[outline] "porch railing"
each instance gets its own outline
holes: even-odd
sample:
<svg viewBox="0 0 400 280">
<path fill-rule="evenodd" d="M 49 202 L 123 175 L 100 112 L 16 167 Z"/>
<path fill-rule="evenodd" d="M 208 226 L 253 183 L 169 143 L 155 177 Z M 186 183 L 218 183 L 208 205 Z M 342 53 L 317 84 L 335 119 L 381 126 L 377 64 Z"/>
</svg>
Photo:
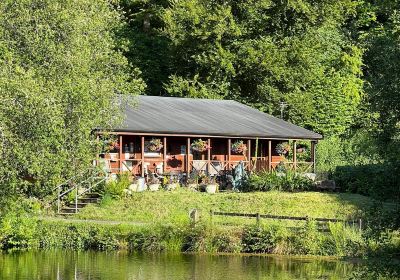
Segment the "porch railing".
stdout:
<svg viewBox="0 0 400 280">
<path fill-rule="evenodd" d="M 235 166 L 241 162 L 244 164 L 245 169 L 254 172 L 268 170 L 270 166 L 272 171 L 277 171 L 281 167 L 285 170 L 289 170 L 304 173 L 313 172 L 313 162 L 309 162 L 301 161 L 297 162 L 289 161 L 273 161 L 269 165 L 268 158 L 264 157 L 254 158 L 254 157 L 250 160 L 245 160 L 241 161 L 237 160 L 233 161 L 221 160 L 189 160 L 189 172 L 195 171 L 208 173 L 212 175 L 216 175 L 226 171 L 233 170 Z M 171 171 L 175 171 L 186 172 L 186 165 L 184 161 L 182 161 L 181 165 L 175 167 L 163 166 L 164 163 L 161 159 L 151 159 L 146 158 L 144 162 L 140 159 L 122 159 L 120 164 L 118 159 L 112 160 L 106 159 L 108 167 L 107 167 L 110 173 L 118 173 L 127 171 L 135 175 L 141 174 L 142 168 L 145 168 L 145 170 L 155 172 L 157 164 L 162 166 L 160 171 L 163 172 L 164 170 Z M 112 162 L 117 162 L 113 164 L 119 167 L 112 167 Z M 131 165 L 127 163 L 131 161 Z"/>
</svg>

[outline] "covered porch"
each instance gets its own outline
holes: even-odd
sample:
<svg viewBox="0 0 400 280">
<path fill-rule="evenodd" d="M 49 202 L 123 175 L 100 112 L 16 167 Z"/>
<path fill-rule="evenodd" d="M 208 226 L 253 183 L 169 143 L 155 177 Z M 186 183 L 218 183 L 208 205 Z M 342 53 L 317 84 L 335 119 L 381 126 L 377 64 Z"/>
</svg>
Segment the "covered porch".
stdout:
<svg viewBox="0 0 400 280">
<path fill-rule="evenodd" d="M 255 138 L 222 137 L 198 135 L 178 135 L 146 134 L 123 132 L 113 132 L 115 139 L 113 148 L 100 154 L 108 164 L 112 173 L 116 174 L 127 172 L 135 176 L 144 177 L 150 173 L 162 175 L 171 174 L 189 174 L 193 172 L 201 173 L 210 176 L 215 176 L 230 173 L 241 161 L 248 172 L 255 172 L 263 170 L 272 171 L 283 166 L 287 170 L 298 172 L 310 172 L 315 173 L 315 154 L 316 140 L 308 140 L 308 157 L 299 157 L 299 153 L 303 153 L 305 148 L 299 148 L 299 141 L 305 142 L 301 139 L 277 139 Z M 200 139 L 206 143 L 209 148 L 202 152 L 194 151 L 192 145 Z M 277 152 L 277 146 L 281 143 L 289 143 L 291 152 L 285 156 Z M 232 146 L 239 141 L 245 147 L 245 151 L 238 153 L 233 150 Z M 151 143 L 158 142 L 158 149 L 151 149 Z"/>
</svg>

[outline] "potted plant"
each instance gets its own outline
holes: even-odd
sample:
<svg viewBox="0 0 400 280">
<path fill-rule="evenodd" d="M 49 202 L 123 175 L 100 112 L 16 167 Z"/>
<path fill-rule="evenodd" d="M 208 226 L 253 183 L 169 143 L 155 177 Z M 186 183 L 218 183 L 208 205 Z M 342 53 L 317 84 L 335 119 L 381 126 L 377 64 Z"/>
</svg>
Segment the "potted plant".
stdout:
<svg viewBox="0 0 400 280">
<path fill-rule="evenodd" d="M 161 139 L 157 138 L 153 138 L 148 142 L 147 146 L 147 150 L 151 152 L 160 152 L 163 147 L 163 143 L 162 145 Z"/>
<path fill-rule="evenodd" d="M 192 191 L 197 191 L 199 187 L 199 179 L 197 175 L 193 175 L 187 179 L 187 188 Z"/>
<path fill-rule="evenodd" d="M 174 176 L 170 176 L 170 177 L 167 184 L 165 185 L 165 189 L 169 191 L 175 190 L 176 189 L 180 187 L 180 185 L 178 179 Z"/>
<path fill-rule="evenodd" d="M 246 153 L 247 149 L 247 147 L 242 140 L 239 140 L 235 142 L 231 145 L 231 151 L 237 154 L 242 154 L 244 155 Z"/>
<path fill-rule="evenodd" d="M 297 146 L 296 151 L 297 153 L 301 153 L 306 152 L 306 146 L 302 145 L 298 145 L 300 146 Z"/>
<path fill-rule="evenodd" d="M 197 139 L 191 144 L 191 148 L 193 151 L 201 153 L 206 151 L 212 148 L 208 145 L 207 141 L 205 141 L 201 139 Z"/>
<path fill-rule="evenodd" d="M 148 187 L 150 191 L 158 191 L 160 187 L 161 184 L 160 183 L 159 179 L 156 178 L 153 173 L 151 173 L 149 174 L 150 178 L 148 182 Z"/>
<path fill-rule="evenodd" d="M 109 145 L 108 148 L 110 152 L 113 151 L 118 151 L 120 147 L 119 143 L 116 141 L 112 141 L 108 143 L 110 144 Z"/>
<path fill-rule="evenodd" d="M 216 182 L 215 177 L 206 177 L 203 182 L 205 185 L 205 189 L 207 193 L 216 193 L 218 190 L 218 184 Z"/>
<path fill-rule="evenodd" d="M 275 149 L 278 154 L 281 155 L 285 156 L 286 155 L 290 152 L 291 148 L 290 144 L 287 142 L 281 142 L 283 143 L 279 143 L 276 147 L 276 149 Z"/>
</svg>

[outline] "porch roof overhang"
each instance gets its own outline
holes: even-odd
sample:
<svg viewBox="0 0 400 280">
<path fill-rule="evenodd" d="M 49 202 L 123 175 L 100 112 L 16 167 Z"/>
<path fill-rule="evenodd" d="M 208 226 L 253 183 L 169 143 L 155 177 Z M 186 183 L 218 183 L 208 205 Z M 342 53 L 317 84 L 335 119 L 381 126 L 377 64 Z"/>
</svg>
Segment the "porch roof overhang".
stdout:
<svg viewBox="0 0 400 280">
<path fill-rule="evenodd" d="M 257 110 L 235 101 L 229 100 L 222 100 L 200 99 L 167 97 L 149 96 L 139 96 L 136 101 L 134 106 L 130 105 L 121 105 L 124 111 L 124 120 L 122 126 L 112 129 L 112 131 L 127 134 L 135 134 L 148 135 L 214 137 L 281 139 L 298 139 L 319 140 L 323 138 L 321 135 L 288 122 Z"/>
</svg>

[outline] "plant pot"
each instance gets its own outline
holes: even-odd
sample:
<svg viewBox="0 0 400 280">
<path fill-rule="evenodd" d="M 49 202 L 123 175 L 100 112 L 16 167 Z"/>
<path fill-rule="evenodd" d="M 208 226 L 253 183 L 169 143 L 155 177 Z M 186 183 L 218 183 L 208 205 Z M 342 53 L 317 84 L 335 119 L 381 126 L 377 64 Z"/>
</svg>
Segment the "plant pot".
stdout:
<svg viewBox="0 0 400 280">
<path fill-rule="evenodd" d="M 218 188 L 218 185 L 216 184 L 210 184 L 206 185 L 206 192 L 209 193 L 216 193 Z"/>
<path fill-rule="evenodd" d="M 154 184 L 149 184 L 149 186 L 148 186 L 150 191 L 158 191 L 160 187 L 160 184 L 158 183 Z"/>
<path fill-rule="evenodd" d="M 179 183 L 170 183 L 172 184 L 167 184 L 166 186 L 166 190 L 171 191 L 176 189 L 179 188 L 180 184 L 179 186 Z"/>
<path fill-rule="evenodd" d="M 137 183 L 133 183 L 129 185 L 128 190 L 130 190 L 132 192 L 138 192 L 139 190 L 139 184 Z"/>
<path fill-rule="evenodd" d="M 111 162 L 112 161 L 116 161 L 118 158 L 118 153 L 112 153 L 110 152 L 109 154 Z"/>
<path fill-rule="evenodd" d="M 194 191 L 198 191 L 199 187 L 199 185 L 195 183 L 190 183 L 192 184 L 188 184 L 187 187 L 189 190 Z"/>
</svg>

